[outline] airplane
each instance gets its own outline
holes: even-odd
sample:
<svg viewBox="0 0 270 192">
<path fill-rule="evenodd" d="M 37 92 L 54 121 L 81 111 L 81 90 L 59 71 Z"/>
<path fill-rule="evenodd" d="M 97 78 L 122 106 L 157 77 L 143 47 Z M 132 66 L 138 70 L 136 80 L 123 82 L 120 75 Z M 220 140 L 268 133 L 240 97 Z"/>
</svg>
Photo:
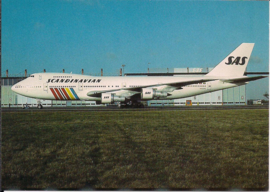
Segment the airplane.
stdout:
<svg viewBox="0 0 270 192">
<path fill-rule="evenodd" d="M 77 100 L 96 101 L 97 104 L 105 104 L 118 103 L 119 107 L 144 107 L 141 101 L 154 100 L 167 100 L 183 98 L 198 95 L 215 91 L 234 87 L 244 85 L 251 81 L 257 80 L 269 76 L 257 76 L 249 77 L 244 75 L 248 63 L 255 43 L 243 43 L 239 46 L 206 75 L 200 76 L 196 75 L 192 76 L 122 76 L 118 77 L 92 76 L 78 74 L 56 73 L 38 73 L 32 74 L 27 78 L 12 86 L 12 90 L 17 93 L 24 96 L 44 100 Z M 42 104 L 38 104 L 38 108 L 42 109 Z"/>
</svg>

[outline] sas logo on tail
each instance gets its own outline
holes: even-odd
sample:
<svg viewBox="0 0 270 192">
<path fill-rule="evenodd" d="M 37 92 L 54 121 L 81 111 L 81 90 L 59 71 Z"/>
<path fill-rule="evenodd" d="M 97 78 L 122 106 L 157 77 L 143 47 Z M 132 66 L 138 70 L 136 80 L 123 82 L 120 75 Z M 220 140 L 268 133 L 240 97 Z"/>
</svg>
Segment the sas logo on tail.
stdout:
<svg viewBox="0 0 270 192">
<path fill-rule="evenodd" d="M 230 56 L 229 58 L 228 56 L 228 62 L 227 62 L 224 64 L 231 65 L 235 65 L 233 64 L 238 65 L 244 65 L 246 61 L 246 59 L 249 59 L 246 57 L 241 57 L 243 58 L 239 57 L 234 58 L 234 56 Z"/>
</svg>

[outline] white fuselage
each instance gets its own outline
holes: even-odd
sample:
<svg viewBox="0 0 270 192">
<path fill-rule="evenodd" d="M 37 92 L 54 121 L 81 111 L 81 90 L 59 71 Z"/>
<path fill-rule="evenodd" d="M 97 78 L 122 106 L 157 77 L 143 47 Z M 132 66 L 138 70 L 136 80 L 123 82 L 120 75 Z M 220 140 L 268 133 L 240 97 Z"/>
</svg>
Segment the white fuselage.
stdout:
<svg viewBox="0 0 270 192">
<path fill-rule="evenodd" d="M 115 77 L 91 76 L 75 74 L 55 73 L 37 73 L 18 83 L 12 87 L 12 90 L 24 96 L 40 99 L 51 100 L 83 100 L 100 101 L 100 103 L 112 103 L 117 102 L 126 103 L 131 101 L 136 103 L 141 100 L 149 100 L 158 99 L 162 100 L 183 98 L 234 87 L 246 84 L 250 81 L 265 78 L 265 76 L 249 77 L 243 75 L 245 71 L 255 43 L 242 43 L 232 52 L 206 75 L 202 76 L 143 76 Z"/>
<path fill-rule="evenodd" d="M 101 97 L 95 97 L 89 96 L 86 94 L 92 91 L 112 93 L 117 96 L 121 96 L 128 97 L 134 94 L 134 91 L 127 89 L 129 88 L 133 88 L 145 86 L 159 90 L 160 89 L 164 89 L 165 84 L 190 80 L 203 79 L 205 76 L 169 76 L 171 77 L 163 76 L 152 76 L 120 77 L 114 77 L 92 76 L 75 74 L 55 73 L 37 73 L 18 83 L 12 87 L 12 90 L 18 93 L 18 94 L 33 98 L 48 100 L 85 100 L 100 101 Z M 183 98 L 232 87 L 239 86 L 239 84 L 228 83 L 218 80 L 213 77 L 213 81 L 196 84 L 191 84 L 181 87 L 181 89 L 175 89 L 169 92 L 170 93 L 165 99 L 172 99 Z"/>
</svg>

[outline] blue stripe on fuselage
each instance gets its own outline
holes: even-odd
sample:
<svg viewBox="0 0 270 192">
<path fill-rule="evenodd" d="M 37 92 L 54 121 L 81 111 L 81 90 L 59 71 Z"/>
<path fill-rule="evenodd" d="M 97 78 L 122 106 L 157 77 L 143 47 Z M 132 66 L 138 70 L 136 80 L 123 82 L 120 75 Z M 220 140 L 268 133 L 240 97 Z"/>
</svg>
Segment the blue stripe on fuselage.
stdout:
<svg viewBox="0 0 270 192">
<path fill-rule="evenodd" d="M 70 89 L 77 100 L 79 100 L 79 98 L 75 92 L 73 88 L 70 88 Z"/>
</svg>

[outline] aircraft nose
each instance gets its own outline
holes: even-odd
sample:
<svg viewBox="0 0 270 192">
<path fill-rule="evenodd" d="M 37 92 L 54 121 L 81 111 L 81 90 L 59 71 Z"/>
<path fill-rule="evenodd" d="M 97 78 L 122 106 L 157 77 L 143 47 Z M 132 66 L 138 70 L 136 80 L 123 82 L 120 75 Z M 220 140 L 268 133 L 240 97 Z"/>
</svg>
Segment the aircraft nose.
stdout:
<svg viewBox="0 0 270 192">
<path fill-rule="evenodd" d="M 12 91 L 16 92 L 16 88 L 14 87 L 17 85 L 13 85 L 11 88 Z"/>
</svg>

